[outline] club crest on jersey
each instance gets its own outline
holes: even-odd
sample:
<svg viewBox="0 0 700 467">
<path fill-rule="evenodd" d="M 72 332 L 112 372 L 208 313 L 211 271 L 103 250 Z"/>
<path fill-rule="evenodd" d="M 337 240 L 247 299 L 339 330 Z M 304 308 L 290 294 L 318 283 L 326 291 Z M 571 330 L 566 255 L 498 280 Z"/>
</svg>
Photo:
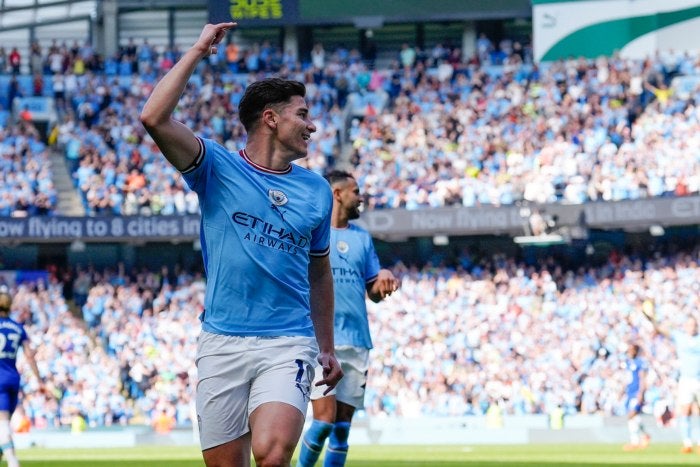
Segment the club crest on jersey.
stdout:
<svg viewBox="0 0 700 467">
<path fill-rule="evenodd" d="M 287 204 L 288 200 L 287 195 L 280 190 L 270 189 L 268 191 L 268 197 L 271 202 L 276 206 L 282 206 Z"/>
<path fill-rule="evenodd" d="M 337 242 L 336 246 L 338 251 L 342 254 L 343 254 L 347 253 L 349 249 L 349 245 L 344 241 L 341 240 Z"/>
</svg>

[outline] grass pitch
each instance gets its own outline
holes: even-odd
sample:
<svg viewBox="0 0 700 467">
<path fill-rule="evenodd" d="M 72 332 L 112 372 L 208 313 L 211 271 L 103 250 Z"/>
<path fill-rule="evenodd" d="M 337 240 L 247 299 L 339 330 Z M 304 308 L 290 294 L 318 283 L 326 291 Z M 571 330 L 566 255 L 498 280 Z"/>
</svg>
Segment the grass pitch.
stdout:
<svg viewBox="0 0 700 467">
<path fill-rule="evenodd" d="M 414 467 L 499 466 L 522 467 L 629 466 L 667 466 L 700 464 L 700 454 L 679 454 L 680 444 L 652 444 L 647 450 L 634 452 L 622 452 L 621 446 L 613 444 L 586 444 L 558 445 L 500 445 L 400 446 L 352 446 L 346 467 L 392 467 L 403 466 Z M 120 467 L 186 467 L 203 466 L 200 453 L 197 447 L 150 446 L 148 447 L 107 449 L 42 449 L 38 448 L 19 450 L 18 454 L 23 467 L 67 467 L 71 466 Z"/>
</svg>

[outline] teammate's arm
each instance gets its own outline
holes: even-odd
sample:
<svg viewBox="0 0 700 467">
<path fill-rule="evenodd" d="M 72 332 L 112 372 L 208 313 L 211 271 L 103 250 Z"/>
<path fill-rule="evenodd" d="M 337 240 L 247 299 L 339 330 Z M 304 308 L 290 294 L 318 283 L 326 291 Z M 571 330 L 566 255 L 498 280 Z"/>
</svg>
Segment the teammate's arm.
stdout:
<svg viewBox="0 0 700 467">
<path fill-rule="evenodd" d="M 23 353 L 32 371 L 37 379 L 40 389 L 43 389 L 44 385 L 36 360 L 35 356 L 35 352 L 30 344 L 28 339 L 25 339 L 23 343 Z"/>
<path fill-rule="evenodd" d="M 318 360 L 323 370 L 323 379 L 316 384 L 329 386 L 324 394 L 331 390 L 343 376 L 342 371 L 334 353 L 334 299 L 333 278 L 330 266 L 330 260 L 328 255 L 321 257 L 311 257 L 309 268 L 311 320 L 312 319 L 319 348 Z"/>
<path fill-rule="evenodd" d="M 378 274 L 376 279 L 372 282 L 368 283 L 366 288 L 368 296 L 373 302 L 377 303 L 393 293 L 400 287 L 400 282 L 389 269 L 381 269 Z"/>
<path fill-rule="evenodd" d="M 201 60 L 215 51 L 215 46 L 221 42 L 228 30 L 234 27 L 237 23 L 220 23 L 215 25 L 207 24 L 196 42 L 158 83 L 145 104 L 141 113 L 140 119 L 142 123 L 168 161 L 179 170 L 184 170 L 191 165 L 199 153 L 200 147 L 196 137 L 192 131 L 182 123 L 172 119 L 172 115 L 189 79 Z"/>
<path fill-rule="evenodd" d="M 640 406 L 644 404 L 645 400 L 645 396 L 647 389 L 647 383 L 648 371 L 645 364 L 645 368 L 639 372 L 639 387 L 638 398 Z"/>
<path fill-rule="evenodd" d="M 670 339 L 671 334 L 670 330 L 665 326 L 660 325 L 656 319 L 655 315 L 653 313 L 649 312 L 642 307 L 642 311 L 644 315 L 649 321 L 652 325 L 655 333 L 663 336 Z"/>
</svg>

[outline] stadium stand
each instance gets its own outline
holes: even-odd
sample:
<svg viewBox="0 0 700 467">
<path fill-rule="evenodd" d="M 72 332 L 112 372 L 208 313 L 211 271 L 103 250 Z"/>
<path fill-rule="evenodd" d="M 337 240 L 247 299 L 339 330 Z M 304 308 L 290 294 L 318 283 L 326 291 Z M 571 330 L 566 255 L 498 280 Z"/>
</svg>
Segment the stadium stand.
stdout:
<svg viewBox="0 0 700 467">
<path fill-rule="evenodd" d="M 342 49 L 324 53 L 322 69 L 318 58 L 306 65 L 265 42 L 240 52 L 239 61 L 213 60 L 203 66 L 184 94 L 180 116 L 205 136 L 219 139 L 232 149 L 240 147 L 243 136 L 237 120 L 225 118 L 233 113 L 249 76 L 274 72 L 306 82 L 311 110 L 318 128 L 304 165 L 320 173 L 337 164 L 347 166 L 350 150 L 352 165 L 370 209 L 514 204 L 520 201 L 574 203 L 696 194 L 700 188 L 696 129 L 696 56 L 685 54 L 653 57 L 644 61 L 618 59 L 576 60 L 534 66 L 528 47 L 506 40 L 496 48 L 484 37 L 474 57 L 462 57 L 460 49 L 439 46 L 419 53 L 406 45 L 385 68 L 370 69 L 358 55 Z M 6 108 L 14 95 L 54 96 L 60 117 L 51 141 L 64 153 L 87 215 L 171 214 L 196 213 L 196 205 L 179 177 L 163 160 L 143 132 L 136 115 L 157 78 L 177 60 L 180 51 L 140 42 L 127 43 L 116 56 L 103 60 L 88 44 L 53 45 L 44 51 L 37 43 L 32 50 L 46 75 L 9 77 L 2 97 Z M 55 203 L 35 210 L 55 212 Z M 132 173 L 137 167 L 146 177 Z"/>
<path fill-rule="evenodd" d="M 653 363 L 645 407 L 647 413 L 673 400 L 677 371 L 672 342 L 655 336 L 641 311 L 641 306 L 652 307 L 660 321 L 678 327 L 698 305 L 698 293 L 678 294 L 677 290 L 697 290 L 700 279 L 700 248 L 684 251 L 626 255 L 613 251 L 603 265 L 582 264 L 569 270 L 550 257 L 533 266 L 502 254 L 481 261 L 463 254 L 454 267 L 429 263 L 421 267 L 397 263 L 392 270 L 402 279 L 402 289 L 380 306 L 368 302 L 374 341 L 365 411 L 359 416 L 388 417 L 484 415 L 494 403 L 506 414 L 545 414 L 560 405 L 567 414 L 624 415 L 624 372 L 619 371 L 626 345 L 632 337 L 644 342 Z M 125 271 L 121 265 L 99 271 L 89 268 L 66 274 L 53 269 L 49 280 L 24 283 L 15 288 L 15 315 L 24 322 L 38 347 L 42 373 L 49 374 L 50 394 L 37 394 L 32 376 L 25 378 L 24 411 L 36 427 L 69 426 L 76 414 L 82 414 L 90 427 L 118 424 L 149 424 L 165 409 L 182 427 L 190 426 L 190 402 L 196 378 L 192 365 L 196 344 L 197 315 L 202 309 L 204 285 L 202 275 L 175 269 Z M 80 317 L 71 314 L 68 303 L 74 300 L 82 304 Z"/>
<path fill-rule="evenodd" d="M 683 54 L 661 55 L 640 61 L 622 59 L 574 60 L 534 65 L 530 45 L 506 40 L 497 45 L 481 35 L 474 56 L 462 56 L 460 49 L 440 44 L 426 51 L 403 45 L 388 61 L 367 62 L 355 50 L 317 48 L 309 64 L 263 41 L 243 50 L 228 49 L 204 64 L 186 90 L 178 116 L 199 133 L 235 148 L 243 146 L 244 133 L 232 115 L 249 79 L 273 72 L 304 81 L 317 130 L 303 165 L 319 173 L 338 165 L 352 166 L 370 209 L 505 205 L 521 201 L 571 203 L 699 194 L 700 186 L 698 123 L 698 56 Z M 403 289 L 380 307 L 368 302 L 375 342 L 365 415 L 375 417 L 434 415 L 482 415 L 497 405 L 505 414 L 542 414 L 560 406 L 568 414 L 624 415 L 624 382 L 619 368 L 629 336 L 642 338 L 654 360 L 646 412 L 673 399 L 677 375 L 671 343 L 654 337 L 639 308 L 653 305 L 660 320 L 677 325 L 700 304 L 697 293 L 677 294 L 678 289 L 698 292 L 700 249 L 683 252 L 653 252 L 643 255 L 612 253 L 604 265 L 559 266 L 553 259 L 534 266 L 503 254 L 477 263 L 467 256 L 459 257 L 458 266 L 396 264 L 393 271 L 403 281 Z M 139 124 L 138 112 L 158 77 L 176 62 L 181 51 L 136 39 L 124 45 L 113 57 L 100 57 L 89 44 L 32 45 L 25 74 L 0 76 L 0 216 L 28 216 L 59 213 L 49 150 L 61 151 L 86 215 L 158 215 L 198 213 L 197 199 L 160 155 Z M 191 400 L 196 377 L 192 363 L 204 284 L 202 274 L 167 270 L 126 270 L 120 265 L 112 269 L 52 270 L 48 281 L 25 282 L 14 288 L 15 311 L 38 344 L 42 372 L 49 375 L 50 393 L 38 393 L 31 377 L 26 378 L 22 411 L 35 427 L 68 427 L 81 418 L 91 427 L 125 424 L 151 424 L 165 411 L 180 427 L 191 426 Z M 58 120 L 43 142 L 37 127 L 13 114 L 13 97 L 54 97 Z M 12 59 L 0 47 L 0 71 L 12 72 Z"/>
</svg>

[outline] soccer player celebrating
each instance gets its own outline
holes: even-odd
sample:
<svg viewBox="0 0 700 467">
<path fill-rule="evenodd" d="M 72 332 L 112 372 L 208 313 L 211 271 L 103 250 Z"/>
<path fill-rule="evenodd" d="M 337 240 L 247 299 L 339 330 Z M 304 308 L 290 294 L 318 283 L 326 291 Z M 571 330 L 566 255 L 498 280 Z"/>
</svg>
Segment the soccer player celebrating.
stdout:
<svg viewBox="0 0 700 467">
<path fill-rule="evenodd" d="M 628 427 L 630 438 L 630 443 L 624 445 L 623 449 L 628 451 L 646 448 L 648 446 L 650 438 L 643 425 L 641 419 L 641 414 L 644 403 L 644 398 L 646 390 L 646 378 L 648 370 L 647 363 L 641 356 L 641 347 L 636 343 L 629 343 L 627 350 L 627 357 L 623 366 L 629 373 L 626 389 L 626 407 L 628 419 Z"/>
<path fill-rule="evenodd" d="M 350 426 L 356 408 L 363 406 L 365 388 L 369 363 L 369 352 L 372 347 L 365 301 L 365 293 L 376 304 L 399 289 L 399 282 L 389 270 L 381 269 L 370 234 L 366 230 L 348 222 L 359 218 L 361 199 L 357 182 L 348 172 L 334 171 L 327 175 L 333 194 L 333 206 L 331 240 L 331 263 L 334 281 L 335 299 L 335 335 L 336 351 L 345 377 L 334 390 L 325 395 L 315 387 L 311 395 L 314 420 L 303 439 L 298 467 L 312 467 L 320 456 L 325 440 L 329 436 L 329 443 L 325 457 L 325 466 L 343 466 L 347 457 Z"/>
<path fill-rule="evenodd" d="M 246 147 L 233 154 L 216 142 L 199 138 L 188 127 L 171 117 L 192 73 L 202 59 L 216 52 L 216 47 L 235 23 L 206 24 L 198 40 L 157 84 L 142 110 L 141 121 L 168 161 L 182 173 L 186 182 L 198 195 L 202 218 L 200 234 L 207 281 L 205 304 L 196 358 L 198 377 L 196 400 L 201 446 L 207 466 L 249 466 L 251 449 L 257 465 L 289 465 L 303 428 L 316 358 L 320 367 L 319 385 L 332 389 L 343 375 L 333 352 L 333 279 L 328 258 L 332 195 L 326 180 L 291 162 L 307 155 L 309 137 L 316 131 L 305 100 L 305 87 L 301 82 L 272 78 L 250 83 L 240 102 L 238 116 L 247 133 Z"/>
<path fill-rule="evenodd" d="M 0 290 L 0 334 L 4 343 L 0 351 L 0 459 L 4 453 L 9 467 L 19 467 L 19 461 L 14 449 L 10 419 L 17 406 L 20 387 L 20 376 L 16 366 L 16 359 L 20 345 L 28 362 L 39 383 L 39 387 L 43 391 L 43 385 L 35 358 L 24 327 L 19 323 L 10 318 L 12 299 L 5 286 Z"/>
<path fill-rule="evenodd" d="M 679 377 L 677 393 L 677 414 L 679 418 L 679 425 L 683 439 L 682 453 L 692 453 L 693 449 L 692 422 L 692 414 L 693 406 L 700 403 L 700 333 L 698 329 L 698 322 L 695 317 L 689 316 L 683 326 L 683 330 L 670 330 L 658 323 L 653 313 L 644 309 L 644 314 L 652 324 L 656 333 L 671 339 L 675 345 L 679 366 Z"/>
</svg>

